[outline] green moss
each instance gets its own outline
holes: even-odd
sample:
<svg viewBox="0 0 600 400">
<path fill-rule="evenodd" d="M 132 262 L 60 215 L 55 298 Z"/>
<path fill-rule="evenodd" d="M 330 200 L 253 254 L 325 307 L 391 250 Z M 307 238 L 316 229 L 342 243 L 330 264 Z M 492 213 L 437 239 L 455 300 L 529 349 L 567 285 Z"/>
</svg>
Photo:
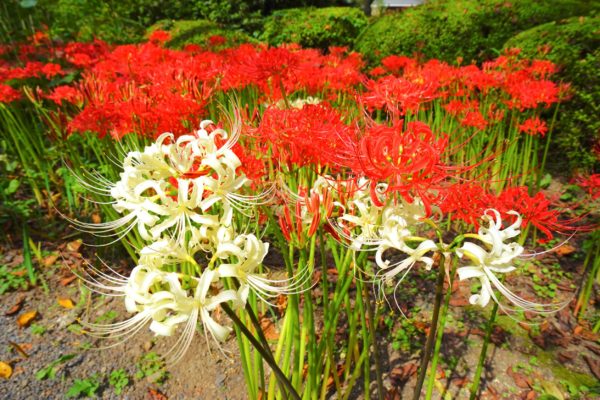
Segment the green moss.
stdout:
<svg viewBox="0 0 600 400">
<path fill-rule="evenodd" d="M 401 54 L 410 55 L 416 52 L 423 54 L 427 58 L 436 58 L 453 63 L 460 56 L 466 61 L 487 59 L 495 56 L 506 40 L 523 30 L 546 22 L 576 15 L 584 15 L 600 7 L 599 1 L 574 0 L 431 0 L 422 5 L 401 12 L 391 13 L 375 19 L 372 24 L 367 27 L 356 41 L 355 49 L 365 55 L 367 60 L 373 63 L 379 62 L 383 57 L 393 54 Z"/>
<path fill-rule="evenodd" d="M 147 36 L 156 30 L 165 30 L 171 34 L 171 39 L 167 44 L 168 47 L 175 48 L 181 48 L 188 44 L 195 44 L 215 50 L 236 46 L 243 43 L 255 43 L 256 41 L 244 33 L 236 30 L 225 29 L 218 24 L 205 20 L 198 20 L 190 21 L 184 20 L 178 21 L 168 20 L 164 20 L 158 22 L 148 29 Z M 215 36 L 220 36 L 226 40 L 216 45 L 211 45 L 210 39 Z"/>
<path fill-rule="evenodd" d="M 571 169 L 593 170 L 599 168 L 599 162 L 590 149 L 600 141 L 600 121 L 597 117 L 600 113 L 600 16 L 578 17 L 541 25 L 521 33 L 506 42 L 504 48 L 520 48 L 522 57 L 550 60 L 561 68 L 555 79 L 570 83 L 572 90 L 572 98 L 561 105 L 556 125 L 553 151 L 558 157 L 552 157 L 556 160 L 565 160 L 561 163 L 555 163 L 554 168 L 564 170 L 566 162 Z"/>
<path fill-rule="evenodd" d="M 327 49 L 330 46 L 343 46 L 352 45 L 356 37 L 367 24 L 367 17 L 359 9 L 347 7 L 330 7 L 326 8 L 299 8 L 276 11 L 265 20 L 263 32 L 261 38 L 270 44 L 277 45 L 284 43 L 297 43 L 304 47 Z"/>
</svg>

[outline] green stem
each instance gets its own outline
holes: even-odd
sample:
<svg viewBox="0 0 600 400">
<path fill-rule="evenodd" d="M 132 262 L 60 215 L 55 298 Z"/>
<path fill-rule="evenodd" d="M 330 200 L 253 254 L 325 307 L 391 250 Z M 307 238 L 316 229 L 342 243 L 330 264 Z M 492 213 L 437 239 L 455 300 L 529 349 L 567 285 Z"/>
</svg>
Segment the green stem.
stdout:
<svg viewBox="0 0 600 400">
<path fill-rule="evenodd" d="M 430 399 L 432 395 L 435 379 L 437 367 L 444 331 L 444 329 L 448 315 L 449 303 L 452 292 L 452 279 L 456 266 L 454 262 L 452 270 L 450 273 L 450 280 L 448 284 L 448 289 L 445 296 L 443 307 L 441 311 L 440 326 L 438 330 L 435 346 L 431 363 L 431 373 L 428 380 L 426 394 L 426 399 Z"/>
<path fill-rule="evenodd" d="M 494 305 L 490 317 L 487 322 L 486 328 L 486 332 L 484 340 L 480 354 L 478 363 L 474 378 L 472 385 L 470 389 L 470 396 L 469 400 L 476 400 L 479 386 L 487 351 L 488 346 L 495 321 L 498 309 L 498 303 L 494 302 Z"/>
<path fill-rule="evenodd" d="M 378 350 L 376 334 L 376 326 L 375 313 L 371 304 L 369 292 L 368 285 L 363 285 L 363 291 L 365 299 L 365 304 L 369 321 L 368 322 L 368 326 L 371 338 L 370 343 L 371 347 L 372 346 L 374 362 L 375 360 L 376 378 L 378 391 L 377 396 L 379 400 L 384 400 L 384 390 L 381 367 L 381 362 L 379 357 Z M 369 388 L 364 388 L 367 390 Z"/>
<path fill-rule="evenodd" d="M 263 348 L 261 344 L 238 317 L 236 313 L 230 308 L 228 304 L 224 303 L 220 305 L 236 325 L 252 344 L 255 348 L 263 357 L 275 374 L 278 380 L 286 387 L 289 392 L 291 397 L 296 400 L 302 400 L 295 390 L 291 383 L 267 351 Z"/>
<path fill-rule="evenodd" d="M 413 400 L 418 400 L 421 395 L 421 391 L 427 371 L 427 369 L 435 341 L 438 322 L 443 294 L 443 285 L 445 273 L 444 266 L 445 263 L 443 254 L 442 253 L 439 262 L 439 269 L 436 284 L 435 298 L 430 330 L 426 343 L 423 355 L 419 369 L 419 373 L 413 395 Z"/>
</svg>

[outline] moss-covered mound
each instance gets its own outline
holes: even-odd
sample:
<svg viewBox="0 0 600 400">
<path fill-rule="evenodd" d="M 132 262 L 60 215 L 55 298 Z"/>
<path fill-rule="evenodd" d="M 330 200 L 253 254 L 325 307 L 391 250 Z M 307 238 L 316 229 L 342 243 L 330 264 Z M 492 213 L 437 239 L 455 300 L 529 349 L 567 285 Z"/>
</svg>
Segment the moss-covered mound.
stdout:
<svg viewBox="0 0 600 400">
<path fill-rule="evenodd" d="M 572 16 L 584 15 L 600 7 L 600 2 L 595 0 L 432 0 L 422 5 L 399 12 L 388 14 L 376 19 L 363 32 L 357 40 L 355 49 L 364 54 L 367 60 L 374 63 L 391 54 L 403 54 L 410 55 L 416 52 L 423 54 L 427 58 L 438 58 L 448 62 L 453 62 L 460 56 L 466 61 L 487 59 L 494 56 L 507 40 L 519 32 L 540 24 Z"/>
<path fill-rule="evenodd" d="M 600 74 L 600 16 L 593 17 L 577 17 L 561 21 L 544 24 L 523 32 L 506 42 L 505 48 L 520 48 L 522 57 L 550 60 L 561 68 L 556 78 L 571 84 L 571 99 L 560 106 L 555 129 L 555 141 L 557 145 L 554 151 L 557 155 L 565 156 L 571 168 L 598 169 L 599 163 L 598 156 L 594 155 L 593 146 L 600 146 Z"/>
<path fill-rule="evenodd" d="M 266 19 L 261 39 L 272 45 L 278 45 L 284 43 L 297 43 L 304 47 L 327 49 L 330 46 L 349 46 L 353 44 L 356 37 L 367 24 L 367 18 L 362 11 L 356 8 L 344 7 L 330 7 L 326 8 L 299 8 L 276 11 Z"/>
<path fill-rule="evenodd" d="M 177 21 L 169 20 L 164 20 L 158 22 L 148 29 L 148 35 L 157 30 L 163 30 L 171 33 L 171 39 L 167 42 L 167 46 L 173 48 L 181 48 L 188 44 L 196 44 L 205 48 L 209 48 L 213 50 L 219 50 L 224 48 L 233 47 L 243 43 L 253 43 L 257 41 L 240 31 L 226 29 L 215 23 L 205 20 L 196 20 L 192 21 L 184 20 Z"/>
</svg>

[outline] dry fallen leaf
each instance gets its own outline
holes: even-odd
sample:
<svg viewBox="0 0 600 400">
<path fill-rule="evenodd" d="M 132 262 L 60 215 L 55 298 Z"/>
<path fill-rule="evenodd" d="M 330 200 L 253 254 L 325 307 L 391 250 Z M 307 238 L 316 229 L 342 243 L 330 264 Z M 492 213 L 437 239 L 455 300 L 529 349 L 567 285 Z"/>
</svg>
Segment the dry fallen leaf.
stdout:
<svg viewBox="0 0 600 400">
<path fill-rule="evenodd" d="M 5 312 L 5 315 L 8 316 L 16 314 L 21 308 L 25 299 L 25 296 L 20 296 L 15 303 L 10 309 Z"/>
<path fill-rule="evenodd" d="M 17 319 L 17 323 L 20 328 L 23 328 L 29 326 L 33 320 L 37 317 L 38 313 L 37 311 L 33 310 L 34 311 L 29 311 L 25 313 L 20 315 Z"/>
<path fill-rule="evenodd" d="M 72 241 L 68 243 L 66 247 L 68 251 L 75 252 L 77 252 L 80 247 L 82 243 L 82 241 L 81 239 L 77 239 L 79 240 Z"/>
<path fill-rule="evenodd" d="M 58 256 L 56 255 L 50 255 L 44 258 L 42 263 L 44 267 L 50 267 L 55 264 L 56 260 L 57 262 Z"/>
<path fill-rule="evenodd" d="M 99 214 L 97 213 L 93 213 L 91 217 L 93 223 L 96 224 L 100 224 L 101 222 L 101 218 Z"/>
<path fill-rule="evenodd" d="M 7 379 L 9 379 L 11 376 L 13 372 L 12 367 L 7 363 L 0 361 L 0 377 Z"/>
<path fill-rule="evenodd" d="M 29 358 L 29 354 L 25 351 L 24 346 L 22 346 L 14 342 L 10 341 L 9 342 L 9 343 L 13 348 L 16 351 L 23 357 L 25 358 Z"/>
<path fill-rule="evenodd" d="M 574 253 L 576 250 L 577 249 L 573 246 L 568 244 L 565 244 L 555 249 L 554 252 L 559 256 L 565 256 Z"/>
<path fill-rule="evenodd" d="M 279 334 L 276 329 L 274 323 L 268 317 L 264 316 L 260 318 L 260 325 L 264 333 L 265 338 L 270 341 L 273 341 L 278 339 L 279 338 Z"/>
<path fill-rule="evenodd" d="M 61 279 L 60 282 L 61 286 L 65 286 L 74 281 L 77 277 L 76 275 L 71 275 L 73 276 L 66 277 Z"/>
<path fill-rule="evenodd" d="M 148 398 L 151 400 L 168 400 L 168 397 L 158 391 L 154 389 L 149 389 L 148 392 Z"/>
<path fill-rule="evenodd" d="M 63 307 L 68 309 L 72 309 L 74 308 L 74 304 L 71 299 L 67 298 L 59 298 L 58 301 L 59 305 Z"/>
</svg>

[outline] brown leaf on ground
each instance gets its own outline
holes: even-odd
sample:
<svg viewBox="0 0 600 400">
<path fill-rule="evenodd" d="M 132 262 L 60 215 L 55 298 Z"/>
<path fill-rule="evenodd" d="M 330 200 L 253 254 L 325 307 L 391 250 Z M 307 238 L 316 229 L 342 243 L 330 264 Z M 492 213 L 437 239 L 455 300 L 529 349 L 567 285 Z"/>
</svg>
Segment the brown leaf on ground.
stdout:
<svg viewBox="0 0 600 400">
<path fill-rule="evenodd" d="M 600 357 L 600 346 L 598 346 L 592 343 L 584 343 L 585 347 Z"/>
<path fill-rule="evenodd" d="M 73 309 L 75 306 L 72 300 L 68 298 L 58 298 L 57 303 L 61 306 L 68 309 Z"/>
<path fill-rule="evenodd" d="M 151 389 L 148 389 L 148 399 L 153 400 L 168 400 L 168 397 L 161 393 L 157 390 L 153 389 L 149 388 Z"/>
<path fill-rule="evenodd" d="M 10 344 L 12 348 L 24 358 L 29 358 L 29 355 L 22 346 L 14 342 L 10 341 L 8 343 Z M 31 347 L 30 344 L 29 347 Z"/>
<path fill-rule="evenodd" d="M 61 279 L 60 281 L 60 285 L 62 286 L 66 286 L 72 282 L 76 279 L 77 279 L 77 277 L 76 275 L 72 275 Z"/>
<path fill-rule="evenodd" d="M 469 381 L 467 377 L 464 377 L 460 378 L 456 378 L 452 379 L 451 383 L 460 388 L 461 388 L 468 384 L 469 382 Z"/>
<path fill-rule="evenodd" d="M 449 302 L 450 306 L 457 307 L 464 307 L 469 305 L 470 304 L 467 298 L 465 297 L 459 292 L 457 296 L 453 296 L 451 297 Z"/>
<path fill-rule="evenodd" d="M 287 296 L 283 295 L 284 294 L 279 294 L 276 299 L 276 303 L 277 309 L 280 314 L 283 314 L 287 307 Z"/>
<path fill-rule="evenodd" d="M 82 240 L 81 239 L 77 239 L 79 240 L 72 241 L 68 243 L 67 242 L 66 249 L 69 251 L 73 252 L 77 252 L 82 244 Z"/>
<path fill-rule="evenodd" d="M 93 223 L 96 224 L 100 224 L 102 220 L 100 214 L 96 213 L 93 213 L 91 217 Z"/>
<path fill-rule="evenodd" d="M 560 257 L 572 254 L 577 250 L 574 246 L 567 244 L 565 244 L 555 249 L 554 252 Z"/>
<path fill-rule="evenodd" d="M 384 400 L 401 400 L 402 398 L 400 394 L 395 387 L 387 391 L 384 396 Z"/>
<path fill-rule="evenodd" d="M 516 385 L 520 388 L 527 389 L 531 387 L 531 382 L 530 378 L 523 374 L 518 372 L 515 372 L 512 367 L 508 367 L 506 372 L 514 381 Z"/>
<path fill-rule="evenodd" d="M 25 299 L 25 295 L 20 295 L 17 299 L 14 305 L 8 310 L 5 313 L 6 316 L 10 316 L 16 314 L 21 309 Z"/>
<path fill-rule="evenodd" d="M 405 382 L 412 376 L 416 374 L 418 367 L 417 362 L 407 362 L 401 366 L 393 368 L 390 374 L 390 378 L 395 381 L 399 383 Z"/>
<path fill-rule="evenodd" d="M 574 360 L 577 355 L 578 354 L 574 351 L 562 351 L 558 353 L 558 358 L 561 363 L 563 363 L 563 364 L 571 361 Z"/>
<path fill-rule="evenodd" d="M 0 361 L 0 377 L 5 379 L 9 379 L 12 375 L 13 371 L 11 366 L 8 363 Z"/>
<path fill-rule="evenodd" d="M 525 398 L 527 400 L 532 400 L 536 399 L 536 392 L 533 390 L 532 390 L 528 392 Z"/>
<path fill-rule="evenodd" d="M 590 370 L 595 377 L 600 380 L 600 360 L 592 358 L 592 357 L 588 355 L 584 355 L 583 357 L 590 369 Z"/>
<path fill-rule="evenodd" d="M 58 258 L 58 256 L 56 255 L 50 255 L 46 257 L 45 257 L 42 262 L 43 266 L 47 268 L 50 267 L 55 264 Z"/>
<path fill-rule="evenodd" d="M 34 311 L 29 311 L 20 315 L 17 319 L 17 323 L 20 328 L 23 328 L 29 326 L 33 320 L 37 317 L 38 313 L 37 311 L 33 310 Z"/>
<path fill-rule="evenodd" d="M 279 338 L 279 334 L 272 320 L 266 316 L 261 316 L 259 322 L 260 320 L 260 325 L 262 329 L 266 339 L 270 341 L 272 340 L 276 340 Z"/>
</svg>

